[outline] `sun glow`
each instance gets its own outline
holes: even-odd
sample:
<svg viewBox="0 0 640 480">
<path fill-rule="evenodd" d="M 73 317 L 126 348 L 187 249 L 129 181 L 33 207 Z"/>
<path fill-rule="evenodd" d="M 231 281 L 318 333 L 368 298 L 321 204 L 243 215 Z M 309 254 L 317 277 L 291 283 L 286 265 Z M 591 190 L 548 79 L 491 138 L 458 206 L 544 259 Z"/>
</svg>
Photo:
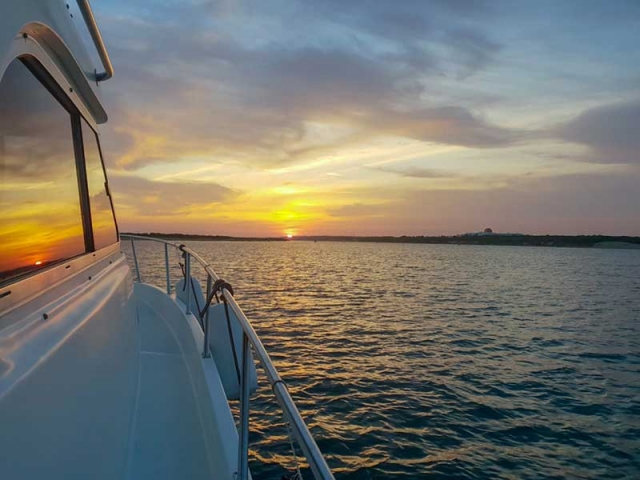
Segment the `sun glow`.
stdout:
<svg viewBox="0 0 640 480">
<path fill-rule="evenodd" d="M 292 239 L 293 238 L 293 234 L 289 233 L 286 235 L 288 239 Z"/>
<path fill-rule="evenodd" d="M 42 261 L 36 261 L 35 264 L 37 266 L 42 265 Z"/>
</svg>

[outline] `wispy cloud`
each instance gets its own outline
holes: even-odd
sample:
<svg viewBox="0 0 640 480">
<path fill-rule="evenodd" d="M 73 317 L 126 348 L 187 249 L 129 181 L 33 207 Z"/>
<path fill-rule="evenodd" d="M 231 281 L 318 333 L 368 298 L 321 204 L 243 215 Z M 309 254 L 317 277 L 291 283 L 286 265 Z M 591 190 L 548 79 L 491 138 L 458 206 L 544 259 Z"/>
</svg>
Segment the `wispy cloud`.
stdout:
<svg viewBox="0 0 640 480">
<path fill-rule="evenodd" d="M 377 168 L 378 170 L 399 175 L 403 177 L 431 179 L 440 178 L 450 178 L 459 176 L 453 173 L 431 168 L 426 168 L 414 166 L 410 166 L 405 168 L 382 166 Z"/>
<path fill-rule="evenodd" d="M 183 214 L 204 207 L 219 204 L 224 201 L 228 201 L 240 194 L 240 192 L 212 182 L 183 182 L 151 181 L 137 176 L 116 174 L 110 176 L 111 189 L 117 204 L 126 207 L 132 208 L 135 215 L 150 216 L 160 215 L 165 217 Z"/>
<path fill-rule="evenodd" d="M 632 101 L 614 103 L 589 109 L 556 129 L 557 134 L 563 139 L 588 146 L 591 150 L 588 160 L 603 163 L 631 163 L 640 164 L 640 98 Z"/>
<path fill-rule="evenodd" d="M 327 213 L 331 216 L 341 218 L 358 217 L 358 219 L 376 217 L 384 217 L 387 212 L 387 208 L 386 204 L 384 207 L 380 204 L 371 204 L 353 203 L 355 204 L 346 205 L 334 208 L 330 208 Z"/>
</svg>

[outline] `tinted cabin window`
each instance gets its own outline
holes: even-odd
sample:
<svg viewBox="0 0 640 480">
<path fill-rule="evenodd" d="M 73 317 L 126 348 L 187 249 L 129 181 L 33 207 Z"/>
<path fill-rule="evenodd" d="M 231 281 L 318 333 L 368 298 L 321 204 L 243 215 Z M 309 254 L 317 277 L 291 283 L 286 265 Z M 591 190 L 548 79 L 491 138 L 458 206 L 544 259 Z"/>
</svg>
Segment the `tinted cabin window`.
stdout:
<svg viewBox="0 0 640 480">
<path fill-rule="evenodd" d="M 117 233 L 112 209 L 111 200 L 107 193 L 106 179 L 98 143 L 97 137 L 94 131 L 82 119 L 82 131 L 87 178 L 94 240 L 95 250 L 108 246 L 117 242 Z"/>
<path fill-rule="evenodd" d="M 0 283 L 15 277 L 81 254 L 85 251 L 76 168 L 72 137 L 70 115 L 62 106 L 19 60 L 14 60 L 4 72 L 0 85 Z"/>
</svg>

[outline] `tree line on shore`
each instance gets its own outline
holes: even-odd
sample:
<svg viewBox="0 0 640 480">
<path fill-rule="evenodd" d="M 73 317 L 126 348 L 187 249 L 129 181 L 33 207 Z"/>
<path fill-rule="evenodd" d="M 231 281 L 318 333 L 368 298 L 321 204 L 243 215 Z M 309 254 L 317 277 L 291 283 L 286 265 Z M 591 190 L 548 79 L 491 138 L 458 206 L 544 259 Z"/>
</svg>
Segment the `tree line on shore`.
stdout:
<svg viewBox="0 0 640 480">
<path fill-rule="evenodd" d="M 316 236 L 297 236 L 291 239 L 284 237 L 238 237 L 218 235 L 211 235 L 151 232 L 152 233 L 138 233 L 137 235 L 163 238 L 171 240 L 212 241 L 323 241 L 356 242 L 403 243 L 478 245 L 543 246 L 568 247 L 591 247 L 616 243 L 636 245 L 640 246 L 640 237 L 626 236 L 582 235 L 503 235 L 499 234 L 478 236 L 471 235 L 441 236 L 333 236 L 326 235 Z"/>
</svg>

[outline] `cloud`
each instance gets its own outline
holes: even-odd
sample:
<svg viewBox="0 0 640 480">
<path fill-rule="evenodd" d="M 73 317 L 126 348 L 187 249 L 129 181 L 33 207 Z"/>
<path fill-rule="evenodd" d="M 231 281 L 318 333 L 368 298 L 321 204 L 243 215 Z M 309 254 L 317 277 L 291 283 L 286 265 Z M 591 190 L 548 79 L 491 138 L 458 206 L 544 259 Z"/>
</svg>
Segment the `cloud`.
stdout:
<svg viewBox="0 0 640 480">
<path fill-rule="evenodd" d="M 403 168 L 383 167 L 385 166 L 376 168 L 378 170 L 399 175 L 403 177 L 416 178 L 451 178 L 457 176 L 452 173 L 436 169 L 425 168 L 416 166 L 412 166 L 402 169 Z"/>
<path fill-rule="evenodd" d="M 106 87 L 111 121 L 105 134 L 111 144 L 116 144 L 113 155 L 120 168 L 135 169 L 151 163 L 174 162 L 185 156 L 198 156 L 260 168 L 303 162 L 317 153 L 308 146 L 306 124 L 312 122 L 343 126 L 357 130 L 359 139 L 393 135 L 463 146 L 500 147 L 512 143 L 517 133 L 486 121 L 467 106 L 453 105 L 434 107 L 425 102 L 425 81 L 430 77 L 469 75 L 490 63 L 500 47 L 466 20 L 483 13 L 483 9 L 466 2 L 435 2 L 428 8 L 422 1 L 400 6 L 376 2 L 354 2 L 337 9 L 334 1 L 306 3 L 282 2 L 278 15 L 256 2 L 241 2 L 232 7 L 211 2 L 168 4 L 156 11 L 140 8 L 130 15 L 110 15 L 104 20 L 105 37 L 113 39 L 110 49 L 118 74 Z M 454 52 L 443 60 L 443 49 Z M 190 23 L 188 35 L 184 31 L 184 22 Z M 293 42 L 290 31 L 301 35 Z"/>
<path fill-rule="evenodd" d="M 463 107 L 449 106 L 450 107 L 428 108 L 406 112 L 390 111 L 379 112 L 368 119 L 369 124 L 379 132 L 430 142 L 480 148 L 500 147 L 509 145 L 526 136 L 523 132 L 502 128 L 485 121 L 475 116 L 469 111 Z"/>
<path fill-rule="evenodd" d="M 314 14 L 337 18 L 337 22 L 344 28 L 349 28 L 356 35 L 365 33 L 392 46 L 406 57 L 408 67 L 421 70 L 426 66 L 432 69 L 437 65 L 439 72 L 447 74 L 453 71 L 458 78 L 465 78 L 491 64 L 500 48 L 499 44 L 488 37 L 486 33 L 474 26 L 474 22 L 486 20 L 497 13 L 486 1 L 406 0 L 399 2 L 383 2 L 372 0 L 360 0 L 345 2 L 334 0 L 317 0 L 306 4 Z M 443 47 L 451 54 L 446 60 L 442 59 L 437 49 Z M 430 62 L 423 62 L 426 57 Z"/>
<path fill-rule="evenodd" d="M 384 215 L 386 209 L 382 209 L 380 204 L 371 204 L 353 203 L 355 204 L 345 205 L 328 209 L 327 213 L 331 216 L 336 217 L 353 217 L 364 218 L 379 217 Z"/>
<path fill-rule="evenodd" d="M 637 213 L 640 209 L 640 196 L 636 194 L 640 179 L 640 171 L 637 167 L 615 172 L 566 175 L 558 177 L 512 179 L 498 188 L 452 189 L 401 189 L 397 187 L 381 188 L 371 193 L 377 197 L 377 202 L 347 204 L 329 210 L 335 221 L 324 226 L 325 230 L 315 227 L 313 234 L 374 235 L 429 235 L 456 234 L 480 230 L 488 226 L 499 232 L 512 231 L 534 234 L 585 234 L 640 235 L 640 224 Z"/>
<path fill-rule="evenodd" d="M 152 181 L 136 176 L 115 174 L 111 173 L 109 178 L 114 200 L 116 211 L 124 210 L 129 211 L 136 215 L 151 217 L 156 215 L 166 217 L 197 213 L 201 208 L 233 200 L 240 192 L 228 188 L 212 182 L 172 182 Z"/>
<path fill-rule="evenodd" d="M 578 174 L 547 178 L 518 179 L 503 187 L 488 190 L 428 192 L 411 195 L 406 201 L 438 206 L 439 212 L 431 211 L 434 220 L 444 227 L 445 219 L 453 225 L 466 225 L 469 232 L 490 226 L 499 232 L 513 230 L 529 233 L 595 234 L 599 233 L 620 234 L 640 234 L 640 223 L 637 219 L 637 213 L 640 208 L 640 197 L 635 194 L 640 176 L 640 170 L 632 169 L 621 172 L 609 172 L 597 174 Z M 482 225 L 469 224 L 475 221 Z"/>
<path fill-rule="evenodd" d="M 465 68 L 458 73 L 458 78 L 463 79 L 482 69 L 491 63 L 496 55 L 501 49 L 500 45 L 477 31 L 470 29 L 461 29 L 448 33 L 447 37 L 449 44 L 452 48 L 452 54 L 458 58 L 458 62 Z"/>
<path fill-rule="evenodd" d="M 592 149 L 588 159 L 595 162 L 604 163 L 640 163 L 640 99 L 632 101 L 612 104 L 592 108 L 582 113 L 572 120 L 556 129 L 557 134 L 564 140 L 585 145 Z"/>
</svg>

